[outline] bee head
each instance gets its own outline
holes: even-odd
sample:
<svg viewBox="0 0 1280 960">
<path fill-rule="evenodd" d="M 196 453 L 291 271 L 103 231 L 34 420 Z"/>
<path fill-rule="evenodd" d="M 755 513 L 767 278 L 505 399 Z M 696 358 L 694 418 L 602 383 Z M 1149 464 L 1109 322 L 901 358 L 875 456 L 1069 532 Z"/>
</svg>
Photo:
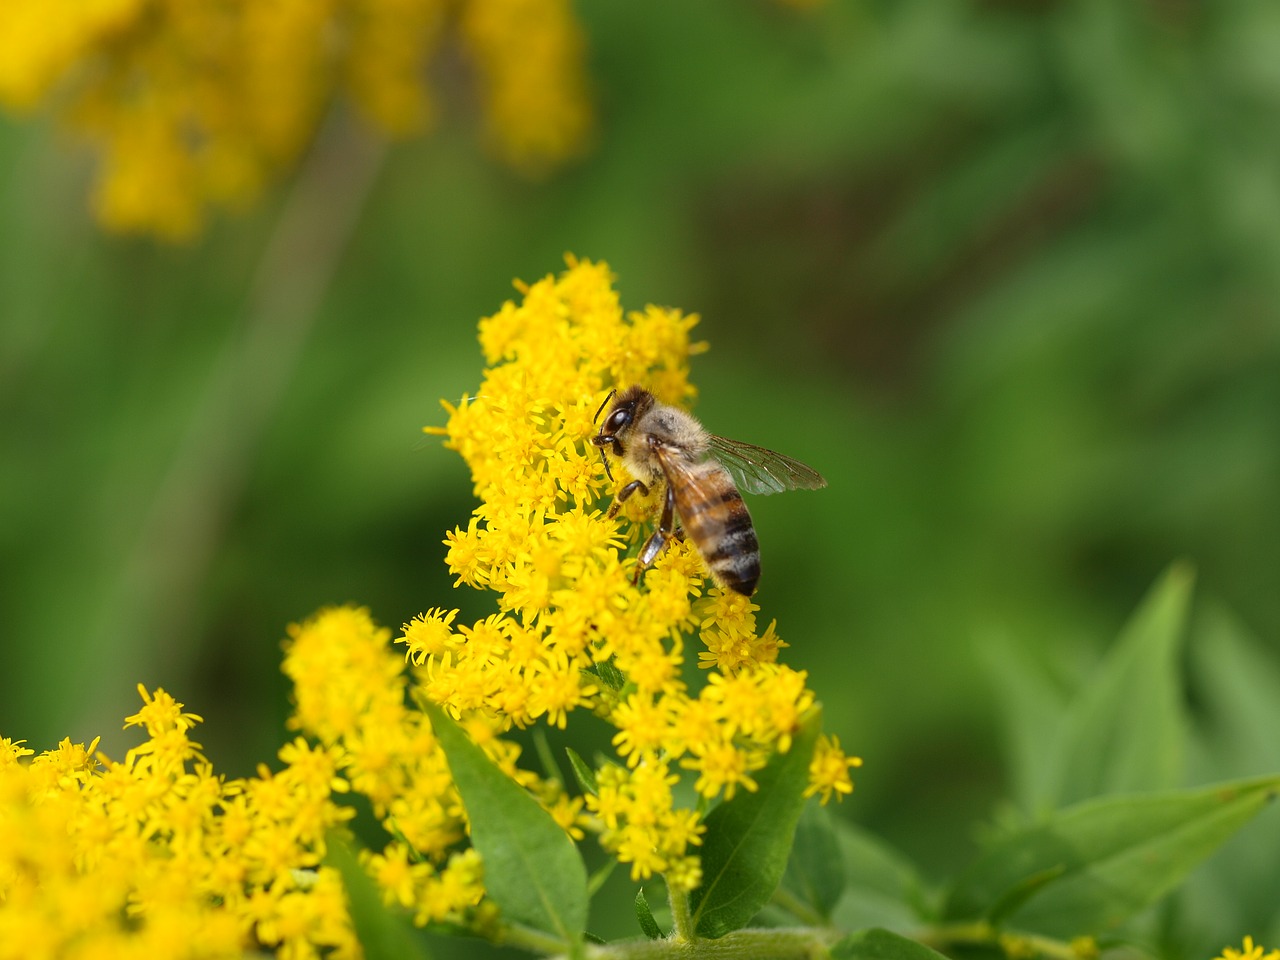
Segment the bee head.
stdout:
<svg viewBox="0 0 1280 960">
<path fill-rule="evenodd" d="M 608 406 L 608 411 L 597 435 L 591 438 L 591 443 L 602 449 L 602 456 L 607 447 L 616 456 L 623 457 L 625 452 L 622 439 L 638 417 L 655 402 L 652 394 L 638 386 L 632 386 L 619 395 L 615 389 L 606 397 L 596 415 L 596 421 Z M 612 479 L 607 458 L 603 458 L 606 470 Z"/>
<path fill-rule="evenodd" d="M 596 414 L 597 421 L 607 405 L 609 409 L 597 435 L 591 438 L 591 442 L 598 447 L 612 447 L 617 454 L 621 455 L 622 449 L 620 439 L 641 413 L 655 402 L 651 393 L 638 386 L 633 386 L 619 395 L 616 390 L 610 392 Z"/>
</svg>

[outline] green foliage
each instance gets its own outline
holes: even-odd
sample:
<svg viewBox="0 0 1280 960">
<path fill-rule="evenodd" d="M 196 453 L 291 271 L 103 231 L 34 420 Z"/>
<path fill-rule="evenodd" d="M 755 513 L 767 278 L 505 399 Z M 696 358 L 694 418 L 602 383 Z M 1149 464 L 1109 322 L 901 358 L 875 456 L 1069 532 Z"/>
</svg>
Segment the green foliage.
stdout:
<svg viewBox="0 0 1280 960">
<path fill-rule="evenodd" d="M 1193 577 L 1185 564 L 1172 566 L 1150 593 L 1105 658 L 1070 699 L 1050 683 L 1026 646 L 990 638 L 982 654 L 988 673 L 998 691 L 1009 740 L 1017 802 L 1029 815 L 1089 797 L 1172 787 L 1182 782 L 1188 723 L 1180 664 Z"/>
<path fill-rule="evenodd" d="M 938 960 L 942 955 L 916 941 L 884 929 L 872 928 L 848 936 L 835 945 L 831 951 L 832 960 Z"/>
<path fill-rule="evenodd" d="M 1058 807 L 1088 797 L 1141 790 L 1160 790 L 1181 782 L 1186 719 L 1178 666 L 1180 647 L 1191 594 L 1192 574 L 1184 565 L 1176 565 L 1155 586 L 1093 676 L 1070 705 L 1062 722 L 1038 806 Z"/>
<path fill-rule="evenodd" d="M 1015 830 L 986 852 L 958 879 L 943 902 L 943 920 L 979 919 L 1060 938 L 1108 932 L 1173 889 L 1270 801 L 1280 789 L 1279 775 L 1264 779 L 1168 793 L 1110 797 L 1083 802 L 1048 816 L 1046 821 Z"/>
<path fill-rule="evenodd" d="M 1223 728 L 1240 735 L 1274 718 L 1277 673 L 1251 660 L 1250 644 L 1218 608 L 1191 617 L 1191 574 L 1176 564 L 1155 586 L 1079 691 L 1052 699 L 1052 709 L 1027 697 L 1019 678 L 1025 676 L 1031 690 L 1043 689 L 1029 664 L 992 660 L 1009 724 L 1017 727 L 1023 710 L 1054 755 L 1036 769 L 1057 772 L 1034 782 L 1064 785 L 1057 795 L 1072 798 L 1091 785 L 1087 798 L 1050 804 L 1051 790 L 1032 791 L 1041 801 L 989 828 L 982 850 L 950 883 L 931 883 L 892 845 L 802 799 L 821 717 L 815 710 L 797 732 L 790 750 L 757 773 L 757 791 L 741 790 L 705 815 L 702 885 L 686 898 L 671 897 L 676 930 L 666 938 L 642 889 L 634 895 L 634 913 L 646 940 L 596 943 L 599 958 L 683 957 L 720 956 L 830 957 L 920 960 L 965 950 L 1018 948 L 1032 954 L 1073 955 L 1073 943 L 1119 937 L 1135 943 L 1160 934 L 1139 922 L 1174 891 L 1195 888 L 1201 869 L 1280 793 L 1280 773 L 1192 787 L 1172 787 L 1170 781 L 1183 776 L 1169 761 L 1186 755 L 1195 726 L 1185 707 L 1184 678 L 1177 652 L 1184 637 L 1216 656 L 1203 681 Z M 573 943 L 585 920 L 586 898 L 578 855 L 547 814 L 516 787 L 434 707 L 432 716 L 471 817 L 473 840 L 484 857 L 493 898 L 508 919 Z M 1280 870 L 1271 858 L 1251 880 L 1265 890 L 1280 882 Z M 1236 906 L 1237 923 L 1252 915 L 1244 902 Z M 586 766 L 570 749 L 571 767 Z"/>
<path fill-rule="evenodd" d="M 886 927 L 902 932 L 917 929 L 921 918 L 931 914 L 928 894 L 916 868 L 903 854 L 865 828 L 832 816 L 837 830 L 837 851 L 846 877 L 843 892 L 832 911 L 832 922 L 841 930 L 857 930 L 865 928 Z M 822 850 L 818 855 L 825 859 L 831 853 Z"/>
<path fill-rule="evenodd" d="M 597 780 L 594 771 L 573 748 L 567 747 L 566 754 L 572 770 L 582 792 L 594 794 L 598 792 Z"/>
<path fill-rule="evenodd" d="M 431 704 L 425 704 L 471 823 L 471 841 L 484 861 L 486 890 L 506 919 L 556 937 L 568 948 L 579 942 L 586 926 L 588 902 L 586 869 L 576 847 L 548 812 L 492 762 L 443 711 Z"/>
<path fill-rule="evenodd" d="M 427 960 L 428 956 L 408 918 L 387 908 L 384 904 L 381 892 L 362 867 L 349 841 L 335 834 L 328 836 L 326 862 L 337 869 L 341 876 L 346 891 L 350 915 L 366 960 Z"/>
<path fill-rule="evenodd" d="M 1157 932 L 1140 924 L 1152 906 L 1178 888 L 1206 891 L 1206 877 L 1240 891 L 1235 901 L 1211 900 L 1234 929 L 1266 929 L 1276 918 L 1274 901 L 1250 895 L 1280 884 L 1280 869 L 1274 857 L 1251 858 L 1258 837 L 1275 835 L 1275 815 L 1248 829 L 1253 843 L 1238 845 L 1232 839 L 1280 793 L 1280 773 L 1170 790 L 1167 757 L 1183 756 L 1197 731 L 1185 709 L 1184 676 L 1176 652 L 1189 623 L 1194 649 L 1213 658 L 1199 682 L 1211 691 L 1206 711 L 1219 727 L 1213 742 L 1236 743 L 1272 729 L 1280 675 L 1269 661 L 1261 661 L 1233 622 L 1215 607 L 1200 617 L 1189 618 L 1191 577 L 1185 566 L 1175 566 L 1159 581 L 1081 691 L 1044 702 L 1025 694 L 1045 688 L 1028 665 L 992 659 L 1010 726 L 1029 722 L 1053 755 L 1037 763 L 1037 771 L 1072 769 L 1074 776 L 1093 785 L 1093 796 L 1070 804 L 1040 805 L 987 831 L 987 842 L 972 863 L 934 895 L 903 856 L 857 827 L 827 824 L 807 814 L 797 835 L 783 888 L 796 900 L 779 903 L 796 916 L 828 917 L 840 929 L 862 929 L 833 948 L 835 957 L 926 949 L 878 928 L 907 933 L 945 951 L 1022 941 L 1031 953 L 1065 951 L 1080 937 L 1123 936 L 1155 948 Z M 1134 778 L 1144 779 L 1151 790 L 1133 793 Z M 1231 882 L 1230 876 L 1243 867 L 1248 883 Z M 1026 750 L 1014 750 L 1015 763 L 1033 758 Z M 1132 769 L 1118 769 L 1117 757 L 1129 757 Z M 1271 770 L 1280 768 L 1272 744 Z"/>
<path fill-rule="evenodd" d="M 643 887 L 636 893 L 635 902 L 636 918 L 644 935 L 652 940 L 661 939 L 663 935 L 661 929 L 655 919 L 644 894 Z"/>
<path fill-rule="evenodd" d="M 547 274 L 565 249 L 610 260 L 629 304 L 657 301 L 699 310 L 711 350 L 693 370 L 709 428 L 799 455 L 829 476 L 830 496 L 753 502 L 766 568 L 760 600 L 825 704 L 826 725 L 869 762 L 837 825 L 845 882 L 830 915 L 839 929 L 917 930 L 937 919 L 934 888 L 990 853 L 973 849 L 972 816 L 1009 801 L 985 836 L 993 847 L 1112 793 L 1134 798 L 1279 771 L 1280 471 L 1275 422 L 1280 405 L 1280 122 L 1280 15 L 1273 0 L 1134 4 L 1081 0 L 1039 4 L 834 0 L 809 18 L 756 2 L 580 4 L 605 115 L 596 153 L 558 180 L 530 187 L 493 169 L 444 110 L 436 138 L 393 151 L 338 265 L 323 275 L 304 247 L 278 269 L 284 289 L 315 276 L 323 293 L 310 325 L 255 339 L 245 314 L 276 238 L 277 203 L 219 228 L 192 250 L 162 250 L 100 237 L 84 219 L 82 166 L 41 126 L 0 125 L 0 567 L 0 626 L 11 639 L 0 681 L 0 732 L 42 746 L 116 725 L 138 679 L 164 683 L 210 720 L 207 750 L 223 769 L 246 772 L 278 745 L 282 694 L 276 643 L 283 624 L 325 603 L 356 597 L 391 620 L 465 600 L 442 570 L 440 538 L 473 508 L 461 466 L 416 432 L 475 379 L 474 325 L 512 278 Z M 1280 817 L 1263 814 L 1186 881 L 1170 952 L 1202 960 L 1242 933 L 1275 931 Z M 1158 569 L 1178 555 L 1192 558 L 1206 602 L 1179 626 L 1187 583 L 1171 572 L 1109 655 L 1096 653 Z M 1071 880 L 1044 864 L 972 909 L 1012 921 Z M 812 881 L 835 868 L 805 859 L 784 889 L 821 917 L 831 896 Z M 255 345 L 231 402 L 220 402 L 221 358 Z M 984 667 L 996 690 L 1007 752 L 1001 782 Z M 617 931 L 635 931 L 628 891 L 611 911 Z M 323 195 L 307 240 L 329 228 Z M 243 417 L 245 396 L 266 396 L 255 420 Z"/>
<path fill-rule="evenodd" d="M 803 722 L 786 754 L 776 756 L 755 776 L 757 790 L 742 790 L 712 810 L 705 819 L 706 831 L 701 850 L 703 883 L 690 897 L 693 929 L 698 936 L 715 938 L 746 925 L 771 898 L 785 870 L 794 834 L 804 804 L 803 793 L 808 784 L 808 770 L 820 728 L 821 712 L 814 710 Z"/>
<path fill-rule="evenodd" d="M 1280 788 L 1280 775 L 1195 788 L 1123 794 L 1117 789 L 1100 789 L 1094 798 L 1036 813 L 1028 822 L 1002 828 L 969 867 L 943 891 L 934 908 L 913 868 L 886 845 L 854 827 L 833 822 L 823 808 L 800 801 L 818 729 L 816 713 L 801 728 L 790 750 L 758 774 L 758 791 L 742 791 L 707 814 L 703 885 L 689 898 L 690 930 L 697 938 L 725 938 L 729 950 L 763 950 L 768 941 L 779 956 L 793 956 L 773 932 L 743 930 L 773 893 L 784 868 L 782 908 L 817 920 L 808 950 L 825 941 L 820 929 L 856 929 L 829 948 L 831 957 L 921 960 L 937 955 L 931 947 L 990 944 L 1011 936 L 1040 946 L 1114 933 L 1177 887 L 1272 800 Z M 561 830 L 532 800 L 515 803 L 519 790 L 435 708 L 432 715 L 472 819 L 473 837 L 485 860 L 494 899 L 510 918 L 564 938 L 585 920 L 585 889 L 573 879 L 582 868 Z M 1119 729 L 1134 716 L 1126 698 L 1110 694 L 1122 680 L 1138 684 L 1162 663 L 1186 624 L 1191 580 L 1176 566 L 1151 592 L 1091 682 L 1096 685 L 1061 709 L 1057 748 L 1068 756 L 1081 757 L 1080 742 L 1094 736 L 1097 769 L 1076 766 L 1081 775 L 1106 786 L 1105 770 L 1115 761 L 1095 732 L 1110 726 L 1137 742 L 1119 747 L 1140 757 L 1143 741 L 1183 747 L 1187 728 L 1180 710 L 1169 711 L 1175 725 L 1140 722 L 1133 731 Z M 635 896 L 635 914 L 648 941 L 660 947 L 663 934 L 641 889 Z M 1204 621 L 1216 645 L 1239 642 L 1217 612 Z M 1239 691 L 1248 686 L 1237 670 L 1235 705 L 1246 716 L 1262 704 L 1239 703 Z M 625 944 L 604 945 L 602 956 L 632 957 Z M 569 877 L 567 898 L 550 878 L 562 871 Z M 1172 669 L 1163 682 L 1180 691 L 1180 674 Z M 885 928 L 887 924 L 916 932 L 914 940 Z M 1252 696 L 1268 697 L 1275 690 L 1260 684 Z M 680 949 L 698 957 L 697 941 Z"/>
<path fill-rule="evenodd" d="M 820 919 L 829 920 L 831 911 L 844 893 L 847 877 L 845 858 L 840 849 L 840 841 L 830 811 L 812 800 L 803 809 L 797 825 L 791 853 L 782 884 L 802 901 L 813 908 Z"/>
</svg>

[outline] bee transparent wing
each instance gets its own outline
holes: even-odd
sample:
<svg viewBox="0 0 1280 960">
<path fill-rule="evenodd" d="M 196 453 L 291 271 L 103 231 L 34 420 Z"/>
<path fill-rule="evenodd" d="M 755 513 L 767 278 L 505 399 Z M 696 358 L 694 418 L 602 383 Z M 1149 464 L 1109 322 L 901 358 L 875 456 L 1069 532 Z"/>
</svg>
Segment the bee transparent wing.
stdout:
<svg viewBox="0 0 1280 960">
<path fill-rule="evenodd" d="M 722 490 L 714 483 L 714 475 L 709 473 L 682 454 L 673 453 L 668 447 L 657 446 L 655 451 L 667 480 L 674 492 L 677 511 L 683 521 L 693 514 L 715 509 L 722 500 Z"/>
<path fill-rule="evenodd" d="M 711 434 L 709 438 L 712 454 L 729 472 L 740 489 L 753 494 L 766 495 L 792 489 L 818 489 L 826 486 L 827 482 L 817 471 L 803 463 L 769 449 Z"/>
</svg>

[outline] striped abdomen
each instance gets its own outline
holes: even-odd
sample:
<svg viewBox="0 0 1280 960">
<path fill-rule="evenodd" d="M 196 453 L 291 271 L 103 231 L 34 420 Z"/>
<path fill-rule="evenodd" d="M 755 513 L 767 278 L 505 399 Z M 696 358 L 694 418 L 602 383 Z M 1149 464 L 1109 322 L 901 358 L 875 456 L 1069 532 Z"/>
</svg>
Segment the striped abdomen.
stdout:
<svg viewBox="0 0 1280 960">
<path fill-rule="evenodd" d="M 708 459 L 696 464 L 682 463 L 677 469 L 667 469 L 668 479 L 673 488 L 676 511 L 687 535 L 691 538 L 717 582 L 746 596 L 753 594 L 760 576 L 759 545 L 747 507 L 727 470 L 716 461 Z"/>
</svg>

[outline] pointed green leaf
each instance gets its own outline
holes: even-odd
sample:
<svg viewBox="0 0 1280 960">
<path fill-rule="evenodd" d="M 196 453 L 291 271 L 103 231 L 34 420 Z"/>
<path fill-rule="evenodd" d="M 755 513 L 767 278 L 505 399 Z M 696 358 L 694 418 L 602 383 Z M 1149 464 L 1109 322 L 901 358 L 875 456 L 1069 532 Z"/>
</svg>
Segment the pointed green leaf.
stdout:
<svg viewBox="0 0 1280 960">
<path fill-rule="evenodd" d="M 574 749 L 566 747 L 566 753 L 572 770 L 582 790 L 593 795 L 598 794 L 598 787 L 596 775 L 592 769 Z"/>
<path fill-rule="evenodd" d="M 428 955 L 421 941 L 415 934 L 408 918 L 384 905 L 378 887 L 361 866 L 356 852 L 348 842 L 332 832 L 327 838 L 325 862 L 339 871 L 347 897 L 352 922 L 366 960 L 424 960 Z"/>
<path fill-rule="evenodd" d="M 783 881 L 784 887 L 826 919 L 843 893 L 846 877 L 844 860 L 830 812 L 814 798 L 805 804 L 798 822 L 792 848 Z"/>
<path fill-rule="evenodd" d="M 1189 652 L 1196 695 L 1204 719 L 1206 776 L 1217 778 L 1254 775 L 1280 769 L 1280 691 L 1280 667 L 1274 655 L 1227 610 L 1218 605 L 1209 604 L 1196 619 Z"/>
<path fill-rule="evenodd" d="M 1025 812 L 1037 811 L 1054 806 L 1051 792 L 1057 788 L 1057 758 L 1053 751 L 1044 748 L 1058 736 L 1066 711 L 1066 693 L 1051 678 L 1026 645 L 1002 635 L 990 634 L 979 640 L 978 649 L 980 659 L 994 689 L 996 703 L 1000 710 L 1005 753 L 1014 799 Z"/>
<path fill-rule="evenodd" d="M 655 919 L 644 895 L 643 887 L 637 891 L 635 902 L 635 908 L 638 922 L 647 939 L 654 940 L 662 939 L 664 935 Z"/>
<path fill-rule="evenodd" d="M 943 955 L 916 941 L 884 929 L 874 928 L 853 933 L 839 941 L 831 950 L 832 960 L 944 960 Z"/>
<path fill-rule="evenodd" d="M 1280 666 L 1274 654 L 1239 621 L 1219 605 L 1201 606 L 1190 633 L 1189 651 L 1200 738 L 1196 773 L 1207 779 L 1252 776 L 1280 769 Z M 1223 929 L 1266 930 L 1276 912 L 1276 890 L 1280 888 L 1280 859 L 1273 853 L 1280 850 L 1280 815 L 1268 814 L 1228 843 L 1208 864 L 1189 879 L 1179 917 L 1193 928 L 1197 920 Z"/>
<path fill-rule="evenodd" d="M 607 689 L 616 692 L 621 691 L 626 684 L 626 677 L 616 666 L 612 659 L 595 664 L 595 673 Z"/>
<path fill-rule="evenodd" d="M 756 791 L 741 790 L 730 800 L 722 803 L 708 814 L 702 852 L 703 884 L 689 896 L 694 928 L 699 937 L 717 938 L 746 924 L 768 902 L 783 875 L 808 783 L 808 772 L 820 726 L 820 710 L 814 710 L 807 716 L 797 732 L 788 753 L 775 756 L 754 778 L 759 786 Z"/>
<path fill-rule="evenodd" d="M 1010 915 L 1015 913 L 1033 896 L 1048 884 L 1062 877 L 1066 870 L 1065 864 L 1059 863 L 1040 871 L 1025 876 L 1004 893 L 986 912 L 986 917 L 992 924 L 1001 925 Z"/>
<path fill-rule="evenodd" d="M 569 944 L 577 942 L 585 928 L 588 904 L 586 868 L 575 845 L 546 810 L 496 766 L 436 704 L 423 703 L 471 822 L 471 842 L 483 859 L 485 890 L 507 919 L 559 937 Z"/>
<path fill-rule="evenodd" d="M 1186 724 L 1178 665 L 1179 649 L 1193 582 L 1191 567 L 1180 564 L 1172 566 L 1148 595 L 1101 666 L 1100 672 L 1072 705 L 1053 756 L 1058 760 L 1048 779 L 1050 800 L 1059 807 L 1095 796 L 1168 789 L 1181 781 Z"/>
<path fill-rule="evenodd" d="M 1049 822 L 1015 831 L 986 853 L 957 881 L 943 909 L 946 920 L 993 919 L 1003 912 L 1013 927 L 1063 937 L 1107 931 L 1167 894 L 1280 791 L 1280 775 L 1179 792 L 1096 799 L 1057 813 Z"/>
</svg>

